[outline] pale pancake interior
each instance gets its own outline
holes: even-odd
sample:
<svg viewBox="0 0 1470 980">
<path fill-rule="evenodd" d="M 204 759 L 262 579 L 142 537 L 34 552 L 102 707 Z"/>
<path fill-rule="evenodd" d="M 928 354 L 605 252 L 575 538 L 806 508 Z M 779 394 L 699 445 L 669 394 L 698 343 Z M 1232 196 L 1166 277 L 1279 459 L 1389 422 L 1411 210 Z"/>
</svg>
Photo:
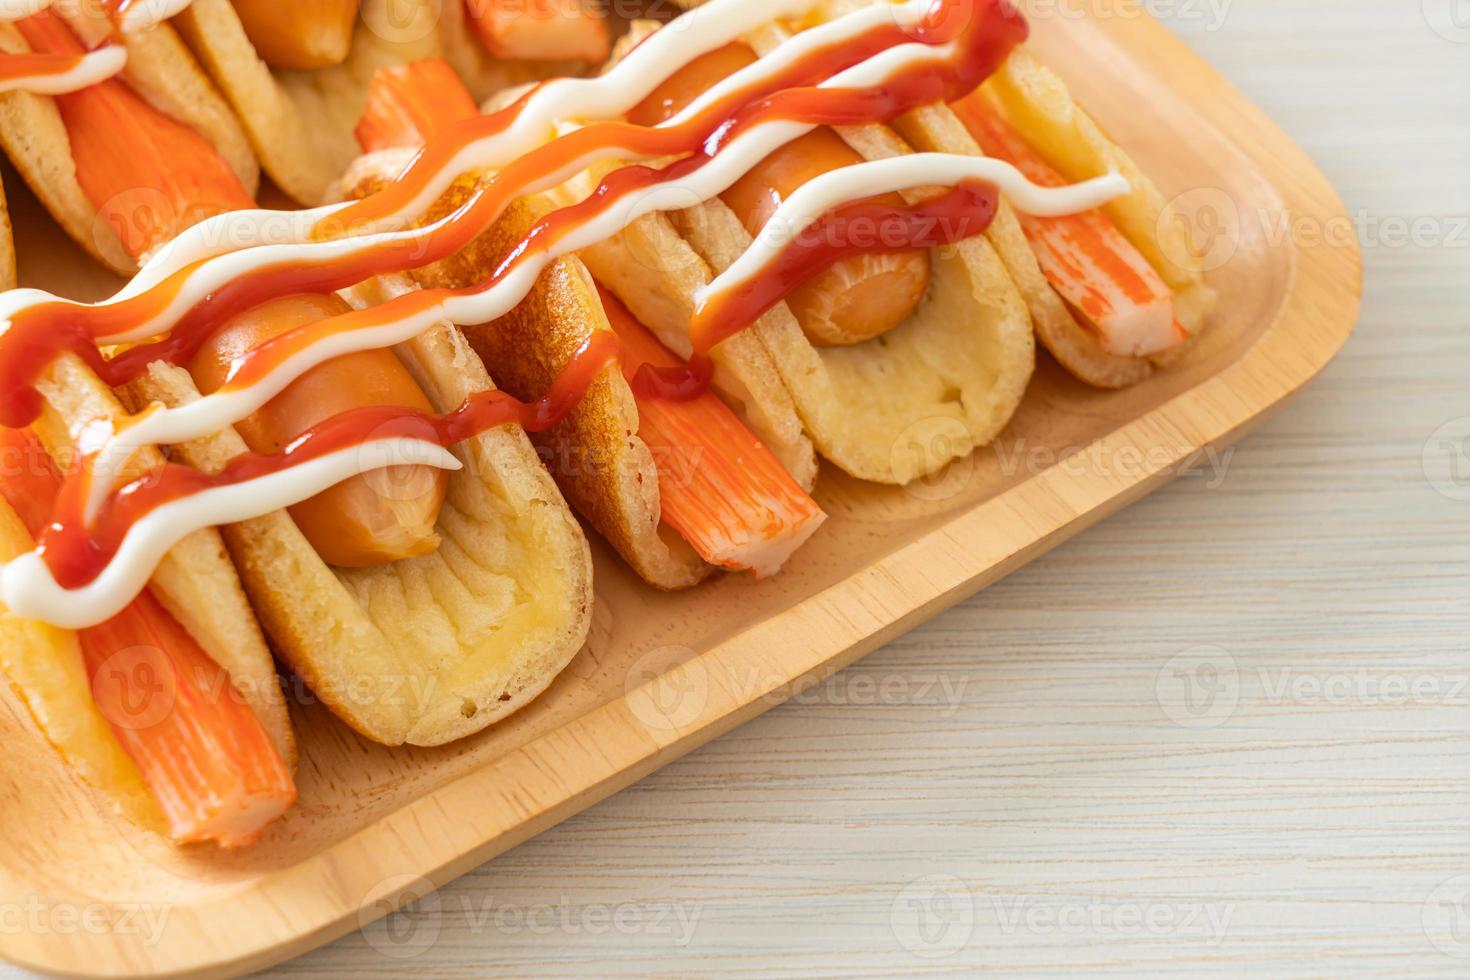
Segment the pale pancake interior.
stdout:
<svg viewBox="0 0 1470 980">
<path fill-rule="evenodd" d="M 988 240 L 983 235 L 931 253 L 930 287 L 912 316 L 880 338 L 844 347 L 813 347 L 784 302 L 776 305 L 747 330 L 765 345 L 811 440 L 821 454 L 852 475 L 875 482 L 901 484 L 931 473 L 994 439 L 1018 406 L 1034 365 L 1034 343 L 1024 303 Z M 674 226 L 715 273 L 728 268 L 751 243 L 751 236 L 729 208 L 716 199 L 668 216 Z M 913 152 L 895 133 L 883 126 L 842 127 L 838 134 L 866 159 L 880 159 Z M 646 247 L 635 254 L 629 250 L 615 261 L 655 268 L 660 292 L 687 295 L 696 284 L 681 261 L 658 261 L 665 253 Z M 766 53 L 790 35 L 780 26 L 771 24 L 744 37 L 757 52 Z M 616 47 L 619 55 L 658 28 L 657 23 L 637 20 Z M 904 194 L 910 202 L 935 192 L 930 188 Z M 591 262 L 600 249 L 588 250 Z"/>
<path fill-rule="evenodd" d="M 366 736 L 387 744 L 439 744 L 463 737 L 520 708 L 542 690 L 579 649 L 590 620 L 590 557 L 584 537 L 520 429 L 505 425 L 453 447 L 464 468 L 450 473 L 447 497 L 436 527 L 442 545 L 432 554 L 368 569 L 335 569 L 323 563 L 284 510 L 222 529 L 263 624 L 283 658 L 338 715 Z M 438 412 L 451 410 L 472 392 L 495 387 L 455 329 L 441 323 L 396 349 Z M 157 363 L 135 391 L 140 397 L 180 405 L 198 396 L 186 372 Z M 192 465 L 214 471 L 246 447 L 232 428 L 174 450 Z M 410 289 L 406 282 L 377 280 L 348 292 L 349 301 L 359 304 Z"/>
</svg>

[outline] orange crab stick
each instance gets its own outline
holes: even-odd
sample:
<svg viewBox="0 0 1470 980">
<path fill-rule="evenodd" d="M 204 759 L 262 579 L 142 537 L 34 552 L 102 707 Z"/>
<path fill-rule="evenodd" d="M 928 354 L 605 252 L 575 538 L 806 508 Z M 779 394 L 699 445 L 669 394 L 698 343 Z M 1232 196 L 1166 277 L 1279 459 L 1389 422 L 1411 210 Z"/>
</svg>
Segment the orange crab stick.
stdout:
<svg viewBox="0 0 1470 980">
<path fill-rule="evenodd" d="M 687 400 L 638 397 L 639 437 L 648 445 L 657 463 L 662 520 L 683 536 L 704 560 L 729 569 L 750 569 L 760 576 L 774 574 L 825 520 L 826 515 L 765 446 L 717 396 L 707 390 Z M 620 342 L 622 370 L 631 384 L 643 365 L 670 369 L 683 365 L 615 297 L 599 286 L 604 311 Z"/>
<path fill-rule="evenodd" d="M 1175 318 L 1173 294 L 1157 272 L 1102 211 L 1095 210 L 1067 216 L 1043 218 L 1019 214 L 1019 220 L 1045 276 L 1063 299 L 1092 327 L 1105 351 L 1120 356 L 1150 356 L 1181 344 L 1189 335 Z M 976 93 L 952 106 L 987 155 L 1012 163 L 1032 182 L 1047 186 L 1062 186 L 1068 182 L 1052 168 Z"/>
<path fill-rule="evenodd" d="M 129 253 L 138 258 L 200 220 L 228 211 L 256 207 L 253 200 L 213 146 L 193 130 L 167 117 L 115 79 L 57 98 L 71 146 L 77 177 L 85 194 L 115 228 Z M 434 529 L 448 483 L 444 472 L 429 467 L 403 466 L 354 476 L 289 509 L 295 523 L 326 563 L 345 567 L 373 566 L 432 552 L 440 542 Z M 428 401 L 410 374 L 389 350 L 349 353 L 313 369 L 236 427 L 256 452 L 275 452 L 313 424 L 339 412 L 369 404 L 389 404 L 429 410 Z M 223 383 L 236 356 L 290 328 L 346 311 L 346 303 L 333 296 L 295 295 L 271 301 L 234 317 L 217 331 L 188 366 L 195 381 L 207 395 Z M 81 46 L 65 24 L 46 12 L 19 22 L 31 46 L 53 53 L 81 52 Z"/>
<path fill-rule="evenodd" d="M 293 778 L 260 721 L 234 688 L 226 671 L 212 660 L 147 589 L 122 612 L 104 623 L 77 632 L 95 702 L 128 756 L 134 761 L 165 816 L 172 837 L 179 842 L 212 841 L 227 848 L 249 844 L 296 800 Z M 42 445 L 29 430 L 0 429 L 0 492 L 35 537 L 46 525 L 62 479 Z"/>
<path fill-rule="evenodd" d="M 454 123 L 478 115 L 478 108 L 452 68 L 442 59 L 430 58 L 375 70 L 371 80 L 369 100 L 354 133 L 364 152 L 373 152 L 384 149 L 421 146 L 430 134 L 437 134 Z"/>
<path fill-rule="evenodd" d="M 254 207 L 254 202 L 230 167 L 203 136 L 154 108 L 116 77 L 73 92 L 53 96 L 66 128 L 77 178 L 84 194 L 118 235 L 129 254 L 138 257 L 200 220 L 225 211 Z M 15 22 L 30 47 L 40 53 L 82 55 L 85 49 L 66 24 L 47 11 Z"/>
<path fill-rule="evenodd" d="M 656 458 L 663 520 L 684 537 L 706 561 L 723 567 L 772 574 L 819 526 L 826 515 L 759 440 L 715 394 L 705 391 L 686 401 L 645 397 L 634 388 L 640 419 L 639 434 Z M 373 78 L 366 112 L 357 130 L 365 150 L 420 145 L 460 118 L 441 111 L 447 106 L 464 105 L 469 99 L 456 75 L 419 62 L 402 69 L 378 69 Z M 607 316 L 621 343 L 624 374 L 631 380 L 643 364 L 673 368 L 682 364 L 618 300 L 599 288 Z"/>
<path fill-rule="evenodd" d="M 465 0 L 467 17 L 476 35 L 489 52 L 498 58 L 531 61 L 571 60 L 600 63 L 606 59 L 610 51 L 610 35 L 604 18 L 581 0 Z"/>
</svg>

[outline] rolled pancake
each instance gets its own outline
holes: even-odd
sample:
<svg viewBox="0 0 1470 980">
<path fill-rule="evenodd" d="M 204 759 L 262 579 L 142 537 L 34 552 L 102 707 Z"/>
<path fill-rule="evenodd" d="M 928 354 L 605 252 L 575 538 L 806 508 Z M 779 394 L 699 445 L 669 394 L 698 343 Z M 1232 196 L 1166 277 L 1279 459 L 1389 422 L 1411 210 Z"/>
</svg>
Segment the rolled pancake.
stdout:
<svg viewBox="0 0 1470 980">
<path fill-rule="evenodd" d="M 637 218 L 615 235 L 579 251 L 577 257 L 596 281 L 615 295 L 664 346 L 685 361 L 693 354 L 688 326 L 694 314 L 696 291 L 712 282 L 714 271 L 677 231 L 666 214 L 652 213 Z M 741 331 L 708 351 L 715 370 L 709 385 L 760 440 L 804 490 L 811 491 L 817 478 L 817 456 L 770 354 L 755 335 Z M 579 203 L 595 191 L 599 180 L 620 165 L 617 161 L 605 161 L 546 194 L 543 199 L 560 207 Z M 401 150 L 375 157 L 374 169 L 384 176 L 408 164 L 411 158 Z M 505 89 L 481 105 L 481 112 L 492 113 L 512 104 L 527 88 Z M 490 252 L 470 263 L 463 263 L 455 281 L 467 284 L 494 259 Z M 629 39 L 646 36 L 647 27 L 635 22 Z M 624 50 L 630 41 L 620 41 L 618 51 Z M 563 131 L 576 125 L 563 123 Z"/>
<path fill-rule="evenodd" d="M 75 633 L 0 611 L 0 664 L 41 731 L 85 781 L 99 789 L 124 814 L 147 827 L 163 829 L 159 808 L 95 702 Z M 296 768 L 296 748 L 274 663 L 220 535 L 211 529 L 192 532 L 166 553 L 149 582 L 152 593 L 215 662 L 227 672 L 237 692 L 252 709 L 290 769 Z M 47 407 L 33 428 L 55 458 L 70 457 L 76 431 L 104 420 L 116 422 L 125 414 L 121 403 L 78 358 L 66 354 L 51 366 L 38 385 Z M 15 513 L 0 500 L 0 560 L 8 560 L 33 545 Z M 141 451 L 131 464 L 140 472 L 161 465 L 164 457 L 155 449 Z"/>
<path fill-rule="evenodd" d="M 261 60 L 229 0 L 196 0 L 172 21 L 232 105 L 271 179 L 294 200 L 309 206 L 322 203 L 359 152 L 353 132 L 365 106 L 374 69 L 425 58 L 446 58 L 474 93 L 487 92 L 554 74 L 565 65 L 497 61 L 478 51 L 465 23 L 461 0 L 364 0 L 347 61 L 335 67 L 308 71 L 274 70 Z"/>
<path fill-rule="evenodd" d="M 662 523 L 657 468 L 653 453 L 638 435 L 639 417 L 634 395 L 617 364 L 600 370 L 575 408 L 556 427 L 531 436 L 543 459 L 572 504 L 646 582 L 663 589 L 678 589 L 695 585 L 714 572 L 677 533 Z M 591 275 L 577 258 L 567 257 L 550 263 L 527 296 L 512 311 L 491 323 L 461 327 L 471 346 L 493 370 L 497 383 L 519 399 L 539 398 L 594 333 L 610 329 Z M 556 205 L 546 197 L 532 196 L 515 201 L 495 225 L 453 256 L 412 271 L 413 280 L 422 288 L 461 288 L 480 281 L 535 222 Z M 413 153 L 397 149 L 361 157 L 342 184 L 350 197 L 365 197 L 401 171 Z M 430 223 L 462 205 L 475 189 L 477 177 L 466 173 L 419 221 Z"/>
<path fill-rule="evenodd" d="M 695 292 L 711 282 L 715 274 L 662 213 L 641 216 L 616 236 L 580 251 L 578 257 L 596 281 L 613 293 L 668 349 L 686 361 L 693 352 L 688 328 L 695 311 Z M 715 369 L 711 386 L 804 488 L 810 492 L 818 475 L 814 446 L 804 431 L 794 403 L 769 352 L 754 333 L 743 331 L 718 344 L 710 353 Z M 597 185 L 589 174 L 572 181 L 553 196 L 561 205 L 585 198 Z"/>
<path fill-rule="evenodd" d="M 384 744 L 437 745 L 465 737 L 518 710 L 542 692 L 580 649 L 590 624 L 592 593 L 590 552 L 585 537 L 520 427 L 508 425 L 486 431 L 451 448 L 464 467 L 449 474 L 447 496 L 435 527 L 441 543 L 434 553 L 370 568 L 332 568 L 322 561 L 285 510 L 220 529 L 257 613 L 280 656 L 333 712 L 362 734 Z M 495 389 L 480 360 L 451 325 L 441 323 L 394 349 L 438 413 L 453 410 L 472 393 Z M 188 373 L 157 362 L 129 389 L 136 403 L 184 404 L 199 396 Z M 247 447 L 232 427 L 210 437 L 172 448 L 181 461 L 214 472 Z M 415 288 L 403 277 L 382 277 L 340 293 L 354 307 L 372 306 Z"/>
<path fill-rule="evenodd" d="M 65 125 L 53 98 L 18 90 L 0 93 L 0 144 L 37 197 L 68 234 L 105 266 L 125 276 L 139 268 L 109 224 L 98 219 L 96 210 L 79 185 Z M 259 186 L 259 167 L 243 128 L 170 25 L 165 24 L 125 35 L 128 63 L 119 77 L 149 104 L 204 136 L 218 151 L 240 179 L 247 192 L 253 195 Z M 60 5 L 53 9 L 85 43 L 97 43 L 108 29 L 105 17 L 94 5 Z M 14 24 L 0 22 L 0 52 L 15 53 L 31 50 Z"/>
<path fill-rule="evenodd" d="M 979 236 L 930 252 L 931 282 L 916 311 L 903 323 L 877 338 L 849 346 L 817 348 L 809 342 L 786 304 L 777 304 L 748 329 L 767 349 L 807 433 L 819 453 L 853 476 L 879 483 L 903 484 L 927 475 L 993 440 L 1017 409 L 1034 366 L 1034 343 L 1025 304 L 987 236 Z M 731 210 L 715 199 L 669 216 L 674 226 L 715 273 L 727 268 L 751 245 L 752 238 Z M 837 127 L 836 132 L 861 156 L 872 161 L 912 152 L 908 145 L 886 126 Z M 762 55 L 791 35 L 773 23 L 743 38 Z M 656 25 L 639 21 L 621 42 L 621 51 L 645 37 Z M 664 267 L 664 288 L 675 293 L 683 289 L 676 269 Z M 912 202 L 937 193 L 921 188 L 903 195 Z"/>
<path fill-rule="evenodd" d="M 1174 292 L 1176 319 L 1193 338 L 1199 335 L 1216 301 L 1216 291 L 1204 281 L 1200 261 L 1184 226 L 1164 219 L 1168 202 L 1157 186 L 1121 148 L 1117 146 L 1075 102 L 1063 82 L 1029 52 L 1021 48 L 980 89 L 986 100 L 1052 167 L 1070 181 L 1081 181 L 1115 171 L 1128 179 L 1132 191 L 1102 208 Z M 1080 379 L 1094 386 L 1116 388 L 1136 383 L 1180 356 L 1189 343 L 1149 357 L 1118 356 L 1103 349 L 1094 331 L 1082 323 L 1048 283 L 1012 212 L 997 222 L 996 246 L 1028 301 L 1040 340 L 1062 365 Z M 942 142 L 957 147 L 967 143 L 979 152 L 954 114 L 942 108 L 931 115 L 948 117 L 928 128 Z"/>
</svg>

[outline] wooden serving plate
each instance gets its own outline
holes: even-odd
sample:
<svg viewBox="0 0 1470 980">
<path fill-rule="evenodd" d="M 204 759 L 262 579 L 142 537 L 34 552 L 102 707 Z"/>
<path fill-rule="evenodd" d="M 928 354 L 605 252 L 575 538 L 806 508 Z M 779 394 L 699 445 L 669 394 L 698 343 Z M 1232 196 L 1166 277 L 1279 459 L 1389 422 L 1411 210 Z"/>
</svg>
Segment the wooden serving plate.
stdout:
<svg viewBox="0 0 1470 980">
<path fill-rule="evenodd" d="M 541 831 L 781 701 L 1156 488 L 1210 448 L 1236 440 L 1310 380 L 1347 340 L 1359 306 L 1360 260 L 1354 247 L 1298 247 L 1279 229 L 1346 219 L 1341 202 L 1310 160 L 1251 103 L 1129 0 L 1088 0 L 1086 15 L 1051 3 L 1033 21 L 1035 46 L 1088 108 L 1180 204 L 1176 219 L 1193 223 L 1223 300 L 1206 340 L 1181 364 L 1128 392 L 1090 391 L 1044 360 L 1021 412 L 995 447 L 952 466 L 942 477 L 907 490 L 875 487 L 824 472 L 818 495 L 832 519 L 786 573 L 766 583 L 731 577 L 688 593 L 667 596 L 644 588 L 598 543 L 596 615 L 588 646 L 538 702 L 488 733 L 442 749 L 387 749 L 364 742 L 316 706 L 298 710 L 300 803 L 258 846 L 240 853 L 177 848 L 114 817 L 61 764 L 8 693 L 0 704 L 0 734 L 8 759 L 0 778 L 0 955 L 38 970 L 101 976 L 245 972 L 296 955 L 358 927 Z M 91 273 L 80 254 L 23 198 L 15 213 L 24 281 L 75 295 Z"/>
</svg>

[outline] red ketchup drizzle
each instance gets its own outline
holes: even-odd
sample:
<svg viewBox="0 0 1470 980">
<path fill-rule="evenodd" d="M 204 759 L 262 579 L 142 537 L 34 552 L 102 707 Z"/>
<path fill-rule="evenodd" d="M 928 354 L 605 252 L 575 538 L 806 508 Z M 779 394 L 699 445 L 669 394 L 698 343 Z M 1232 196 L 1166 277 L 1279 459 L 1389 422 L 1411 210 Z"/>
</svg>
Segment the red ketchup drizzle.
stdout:
<svg viewBox="0 0 1470 980">
<path fill-rule="evenodd" d="M 271 263 L 249 271 L 194 305 L 167 338 L 138 346 L 104 364 L 95 340 L 127 331 L 162 313 L 193 271 L 186 267 L 140 295 L 94 307 L 57 300 L 20 311 L 0 339 L 0 424 L 18 428 L 33 421 L 41 408 L 34 381 L 59 354 L 68 350 L 83 358 L 110 386 L 125 384 L 156 359 L 182 364 L 221 322 L 270 298 L 295 292 L 330 292 L 381 274 L 426 265 L 455 253 L 476 237 L 530 182 L 591 151 L 613 147 L 651 156 L 694 154 L 663 170 L 632 166 L 613 173 L 586 203 L 610 208 L 620 196 L 699 168 L 737 133 L 768 119 L 794 119 L 824 125 L 886 121 L 914 107 L 959 98 L 977 86 L 1028 33 L 1025 21 L 1005 0 L 952 0 L 938 7 L 932 22 L 910 31 L 886 24 L 847 42 L 816 51 L 780 73 L 777 79 L 731 95 L 677 128 L 649 129 L 616 122 L 591 125 L 537 148 L 481 183 L 476 195 L 436 231 L 402 241 L 358 248 L 346 255 L 289 263 Z M 330 218 L 321 232 L 327 236 L 392 212 L 428 183 L 434 171 L 470 141 L 506 128 L 524 106 L 524 99 L 500 113 L 459 123 L 425 148 L 400 181 Z M 784 88 L 780 86 L 825 78 L 883 49 L 912 40 L 935 44 L 959 41 L 959 55 L 940 68 L 926 66 L 867 89 Z M 577 206 L 553 213 L 509 254 L 512 262 L 561 236 L 596 211 Z M 396 316 L 425 308 L 443 296 L 412 294 L 379 309 Z"/>
<path fill-rule="evenodd" d="M 63 483 L 52 521 L 39 536 L 38 549 L 60 586 L 73 589 L 94 580 L 116 553 L 130 527 L 155 508 L 205 490 L 241 484 L 368 441 L 402 437 L 431 442 L 445 448 L 498 426 L 514 422 L 529 432 L 542 432 L 556 425 L 577 406 L 590 384 L 605 368 L 617 366 L 619 346 L 615 333 L 596 332 L 570 359 L 545 395 L 533 402 L 522 402 L 500 390 L 477 392 L 450 413 L 432 414 L 391 406 L 369 406 L 340 413 L 305 431 L 281 452 L 270 454 L 245 453 L 230 460 L 216 475 L 182 465 L 168 463 L 110 493 L 90 527 L 82 518 L 88 484 L 85 465 L 73 471 Z"/>
<path fill-rule="evenodd" d="M 631 381 L 631 386 L 637 396 L 644 398 L 678 401 L 688 401 L 697 397 L 707 389 L 714 375 L 714 362 L 708 355 L 695 353 L 687 362 L 673 366 L 659 366 L 646 362 L 638 367 Z"/>
<path fill-rule="evenodd" d="M 703 353 L 753 322 L 802 283 L 844 257 L 859 254 L 879 254 L 945 246 L 984 233 L 992 223 L 999 205 L 998 189 L 986 181 L 964 181 L 939 196 L 915 204 L 892 206 L 871 202 L 859 202 L 837 208 L 821 218 L 779 252 L 754 278 L 705 302 L 697 309 L 689 328 L 694 351 Z"/>
<path fill-rule="evenodd" d="M 690 324 L 693 355 L 686 364 L 674 367 L 641 366 L 634 380 L 635 391 L 644 396 L 686 401 L 700 395 L 713 375 L 713 362 L 706 352 L 751 324 L 788 295 L 791 291 L 838 260 L 850 255 L 892 253 L 945 246 L 984 233 L 992 223 L 999 205 L 999 192 L 992 184 L 968 180 L 939 196 L 914 204 L 892 206 L 874 202 L 857 202 L 834 209 L 779 251 L 757 276 L 699 306 Z"/>
<path fill-rule="evenodd" d="M 381 274 L 426 265 L 452 254 L 475 238 L 529 182 L 591 151 L 616 147 L 641 156 L 687 155 L 662 168 L 632 165 L 611 172 L 585 201 L 548 214 L 519 241 L 487 279 L 467 288 L 425 290 L 283 333 L 242 358 L 228 387 L 244 386 L 320 336 L 414 315 L 449 297 L 476 295 L 492 287 L 523 262 L 636 192 L 701 169 L 737 135 L 766 120 L 783 119 L 826 125 L 884 122 L 918 106 L 956 100 L 981 83 L 1027 35 L 1025 20 L 1004 0 L 949 0 L 917 30 L 888 25 L 809 55 L 772 80 L 722 100 L 679 127 L 649 129 L 618 122 L 593 124 L 538 148 L 481 182 L 476 195 L 438 230 L 410 240 L 361 248 L 346 256 L 261 266 L 212 292 L 188 311 L 170 335 L 104 360 L 95 340 L 124 332 L 161 313 L 178 294 L 194 267 L 185 268 L 138 296 L 94 308 L 57 300 L 18 313 L 0 339 L 0 425 L 29 425 L 42 407 L 33 382 L 62 351 L 79 355 L 111 386 L 123 385 L 155 360 L 186 362 L 220 322 L 271 297 L 296 292 L 329 292 Z M 39 540 L 40 551 L 59 584 L 73 589 L 100 575 L 133 524 L 159 506 L 209 488 L 238 484 L 374 438 L 404 436 L 448 445 L 511 421 L 533 432 L 551 427 L 572 410 L 599 371 L 618 359 L 614 335 L 599 333 L 569 362 L 544 398 L 525 404 L 500 391 L 475 394 L 454 412 L 437 416 L 391 407 L 363 408 L 334 417 L 306 432 L 281 454 L 242 454 L 214 476 L 172 463 L 111 492 L 91 527 L 82 519 L 89 467 L 79 465 L 64 482 L 55 520 Z M 841 257 L 866 250 L 849 231 L 859 221 L 882 228 L 883 252 L 940 246 L 984 231 L 996 210 L 995 189 L 975 182 L 920 204 L 897 207 L 863 202 L 838 209 L 784 249 L 757 280 L 697 314 L 694 357 L 682 368 L 642 367 L 633 381 L 640 394 L 686 400 L 704 390 L 712 372 L 707 350 L 751 322 L 803 280 Z M 328 219 L 325 238 L 391 213 L 408 202 L 461 147 L 509 125 L 525 104 L 524 98 L 506 111 L 455 125 L 427 146 L 398 182 Z M 942 65 L 913 68 L 871 88 L 785 87 L 827 77 L 888 47 L 913 40 L 937 45 L 958 40 L 959 55 Z"/>
</svg>

